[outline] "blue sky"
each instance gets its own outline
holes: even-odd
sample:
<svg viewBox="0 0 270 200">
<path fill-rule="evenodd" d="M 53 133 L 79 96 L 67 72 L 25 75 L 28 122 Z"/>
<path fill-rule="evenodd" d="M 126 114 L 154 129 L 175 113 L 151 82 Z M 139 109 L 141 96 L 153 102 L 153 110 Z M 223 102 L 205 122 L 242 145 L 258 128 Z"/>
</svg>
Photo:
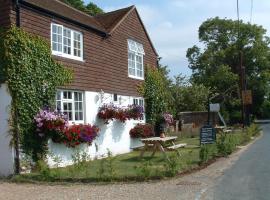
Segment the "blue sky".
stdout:
<svg viewBox="0 0 270 200">
<path fill-rule="evenodd" d="M 202 22 L 209 18 L 218 16 L 221 18 L 237 19 L 236 8 L 236 0 L 165 0 L 91 0 L 96 4 L 106 11 L 110 11 L 132 5 L 136 6 L 151 38 L 159 54 L 162 58 L 161 63 L 169 66 L 171 77 L 180 73 L 188 76 L 191 74 L 186 57 L 186 50 L 194 45 L 199 43 L 198 38 L 198 28 Z M 252 22 L 261 25 L 270 31 L 270 0 L 253 0 L 253 7 Z M 245 21 L 250 21 L 251 2 L 252 0 L 239 0 L 240 14 L 240 18 Z M 85 0 L 86 4 L 90 0 Z"/>
</svg>

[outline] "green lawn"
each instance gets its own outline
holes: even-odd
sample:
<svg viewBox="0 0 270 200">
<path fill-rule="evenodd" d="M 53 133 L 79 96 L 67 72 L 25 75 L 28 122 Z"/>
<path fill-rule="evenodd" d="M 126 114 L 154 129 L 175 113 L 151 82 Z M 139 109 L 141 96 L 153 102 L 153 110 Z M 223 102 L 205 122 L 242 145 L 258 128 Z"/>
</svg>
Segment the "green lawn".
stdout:
<svg viewBox="0 0 270 200">
<path fill-rule="evenodd" d="M 145 178 L 145 176 L 149 178 L 160 178 L 164 176 L 166 172 L 164 165 L 169 162 L 164 158 L 164 156 L 161 152 L 157 152 L 153 158 L 151 155 L 152 151 L 148 152 L 145 152 L 143 158 L 139 158 L 140 150 L 137 150 L 130 153 L 116 156 L 108 159 L 103 159 L 80 163 L 79 165 L 75 165 L 63 168 L 51 169 L 42 169 L 38 172 L 29 174 L 25 174 L 13 177 L 13 180 L 18 181 L 29 181 L 33 180 L 44 181 L 71 181 L 94 182 L 99 180 L 103 181 L 107 179 L 120 180 L 140 180 Z M 167 151 L 167 155 L 171 157 L 173 156 L 177 158 L 178 168 L 180 171 L 191 167 L 199 165 L 199 147 L 194 145 L 199 145 L 199 137 L 195 138 L 188 138 L 182 139 L 177 142 L 186 143 L 193 146 L 179 149 L 180 154 L 181 152 L 181 157 L 177 156 L 175 151 Z M 100 179 L 102 168 L 102 163 L 105 167 L 104 168 L 103 178 Z M 145 175 L 144 169 L 145 170 L 150 172 L 150 175 Z M 109 160 L 111 160 L 111 165 L 109 164 Z"/>
</svg>

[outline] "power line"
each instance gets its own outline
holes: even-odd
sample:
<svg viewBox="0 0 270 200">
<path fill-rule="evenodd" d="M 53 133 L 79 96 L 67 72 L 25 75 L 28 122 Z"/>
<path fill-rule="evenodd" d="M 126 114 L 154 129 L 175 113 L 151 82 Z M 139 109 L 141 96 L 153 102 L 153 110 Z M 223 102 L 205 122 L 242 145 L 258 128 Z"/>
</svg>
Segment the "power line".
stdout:
<svg viewBox="0 0 270 200">
<path fill-rule="evenodd" d="M 237 13 L 238 27 L 238 39 L 239 41 L 240 33 L 240 23 L 239 10 L 239 0 L 237 0 Z"/>
</svg>

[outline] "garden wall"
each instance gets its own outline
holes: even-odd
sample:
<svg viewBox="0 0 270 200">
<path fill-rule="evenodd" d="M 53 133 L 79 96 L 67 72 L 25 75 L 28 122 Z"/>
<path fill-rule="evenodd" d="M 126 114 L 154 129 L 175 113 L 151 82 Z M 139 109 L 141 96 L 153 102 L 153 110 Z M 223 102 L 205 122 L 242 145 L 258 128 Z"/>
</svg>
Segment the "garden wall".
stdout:
<svg viewBox="0 0 270 200">
<path fill-rule="evenodd" d="M 9 143 L 10 145 L 11 138 L 9 135 L 9 126 L 8 122 L 10 109 L 11 99 L 11 98 L 7 90 L 7 88 L 6 84 L 1 84 L 0 87 L 0 176 L 7 176 L 11 174 L 13 174 L 14 170 L 14 152 L 12 148 L 11 149 Z"/>
<path fill-rule="evenodd" d="M 114 155 L 126 153 L 130 152 L 132 147 L 136 147 L 140 145 L 140 143 L 138 140 L 130 138 L 129 133 L 130 129 L 134 127 L 138 122 L 143 123 L 145 120 L 131 120 L 124 123 L 117 121 L 113 121 L 108 124 L 104 124 L 104 121 L 97 118 L 98 108 L 104 103 L 113 103 L 120 106 L 125 106 L 129 105 L 133 103 L 133 97 L 129 96 L 118 96 L 118 101 L 113 101 L 113 94 L 105 93 L 102 98 L 101 94 L 97 92 L 85 92 L 85 123 L 93 125 L 93 124 L 97 125 L 100 129 L 99 135 L 95 141 L 90 146 L 83 144 L 75 148 L 68 148 L 62 144 L 56 144 L 50 141 L 49 142 L 49 150 L 53 156 L 50 156 L 48 161 L 49 165 L 53 167 L 56 163 L 53 161 L 53 157 L 61 160 L 60 166 L 64 166 L 72 164 L 72 156 L 76 151 L 85 152 L 92 159 L 98 158 L 106 156 L 109 150 Z"/>
</svg>

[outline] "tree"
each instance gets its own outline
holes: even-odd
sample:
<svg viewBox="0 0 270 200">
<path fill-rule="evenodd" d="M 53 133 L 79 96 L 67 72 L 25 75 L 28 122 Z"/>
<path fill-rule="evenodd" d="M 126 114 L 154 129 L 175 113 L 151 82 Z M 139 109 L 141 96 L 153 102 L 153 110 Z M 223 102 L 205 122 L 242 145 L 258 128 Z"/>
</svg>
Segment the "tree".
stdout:
<svg viewBox="0 0 270 200">
<path fill-rule="evenodd" d="M 167 111 L 168 111 L 168 99 L 170 94 L 167 89 L 167 84 L 166 86 L 167 81 L 165 77 L 164 76 L 164 68 L 154 68 L 150 66 L 146 66 L 145 77 L 145 81 L 140 85 L 139 86 L 138 90 L 141 95 L 145 98 L 146 107 L 145 111 L 147 124 L 148 123 L 155 124 L 155 123 L 160 115 Z"/>
<path fill-rule="evenodd" d="M 60 0 L 63 2 L 77 9 L 90 15 L 95 16 L 95 15 L 104 13 L 104 11 L 95 4 L 91 2 L 87 5 L 85 5 L 83 0 Z"/>
<path fill-rule="evenodd" d="M 175 79 L 172 90 L 172 94 L 174 101 L 175 108 L 177 113 L 185 111 L 203 111 L 207 110 L 207 102 L 209 91 L 209 89 L 203 85 L 202 84 L 198 84 L 192 83 L 183 76 L 179 75 L 175 77 Z"/>
<path fill-rule="evenodd" d="M 199 41 L 203 44 L 204 48 L 200 48 L 197 46 L 187 49 L 187 57 L 189 62 L 189 66 L 192 70 L 192 81 L 197 84 L 202 84 L 210 88 L 212 92 L 223 93 L 229 88 L 233 87 L 236 88 L 230 93 L 230 97 L 225 99 L 224 103 L 225 109 L 232 116 L 239 116 L 234 118 L 233 121 L 240 117 L 241 104 L 239 87 L 234 87 L 239 85 L 239 76 L 240 70 L 239 63 L 239 52 L 241 51 L 244 57 L 243 64 L 246 70 L 247 84 L 247 88 L 252 90 L 253 94 L 253 100 L 252 113 L 258 116 L 262 115 L 260 107 L 265 101 L 264 95 L 268 93 L 270 76 L 270 48 L 269 50 L 270 39 L 265 35 L 266 31 L 263 27 L 256 25 L 252 25 L 248 23 L 239 22 L 239 33 L 238 30 L 238 21 L 223 19 L 216 17 L 203 22 L 199 29 Z"/>
<path fill-rule="evenodd" d="M 104 13 L 104 11 L 99 7 L 95 4 L 91 2 L 86 6 L 86 13 L 88 13 L 90 15 L 95 16 L 95 15 Z"/>
</svg>

